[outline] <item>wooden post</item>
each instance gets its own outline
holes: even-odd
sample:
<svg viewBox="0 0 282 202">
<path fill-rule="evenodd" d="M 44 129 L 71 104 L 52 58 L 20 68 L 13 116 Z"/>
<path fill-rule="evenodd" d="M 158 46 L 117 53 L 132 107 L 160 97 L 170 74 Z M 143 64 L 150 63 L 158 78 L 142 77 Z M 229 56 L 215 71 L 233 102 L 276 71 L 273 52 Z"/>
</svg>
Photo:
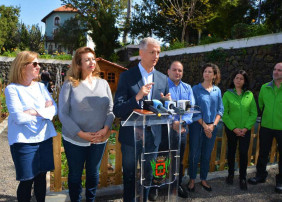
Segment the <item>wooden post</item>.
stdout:
<svg viewBox="0 0 282 202">
<path fill-rule="evenodd" d="M 122 176 L 123 178 L 122 171 L 122 160 L 121 145 L 118 140 L 118 135 L 119 135 L 118 131 L 112 131 L 116 133 L 116 145 L 115 149 L 116 153 L 115 166 L 115 180 L 114 184 L 117 185 L 121 184 L 122 182 Z"/>
<path fill-rule="evenodd" d="M 219 169 L 220 171 L 224 170 L 226 157 L 226 151 L 227 143 L 227 139 L 225 129 L 223 126 L 222 140 L 221 147 L 220 162 Z"/>
<path fill-rule="evenodd" d="M 61 172 L 61 134 L 58 133 L 56 137 L 53 137 L 53 148 L 54 162 L 55 166 L 54 175 L 54 191 L 57 192 L 62 191 L 62 187 Z"/>
<path fill-rule="evenodd" d="M 221 141 L 221 138 L 220 137 L 216 137 L 216 138 L 213 150 L 212 150 L 210 162 L 210 172 L 214 172 L 215 170 L 215 165 L 217 150 L 217 144 L 220 139 Z"/>
<path fill-rule="evenodd" d="M 268 162 L 273 163 L 274 163 L 277 149 L 277 142 L 275 138 L 273 138 L 271 150 L 270 155 L 270 161 Z"/>
<path fill-rule="evenodd" d="M 105 151 L 103 156 L 100 168 L 100 185 L 101 187 L 105 187 L 107 186 L 108 172 L 108 164 L 109 150 L 108 152 L 109 145 L 108 147 L 109 141 L 106 145 Z M 111 133 L 111 131 L 108 132 Z"/>
<path fill-rule="evenodd" d="M 190 137 L 188 132 L 187 137 L 187 139 L 184 153 L 183 158 L 183 177 L 185 173 L 186 168 L 187 169 L 188 169 L 189 159 L 189 137 Z"/>
<path fill-rule="evenodd" d="M 252 127 L 251 132 L 250 143 L 248 151 L 248 166 L 252 165 L 251 164 L 252 157 L 253 143 L 255 135 L 254 132 L 254 127 Z"/>
<path fill-rule="evenodd" d="M 257 140 L 256 148 L 255 159 L 255 165 L 257 165 L 257 162 L 259 154 L 259 138 L 260 124 L 258 125 Z"/>
</svg>

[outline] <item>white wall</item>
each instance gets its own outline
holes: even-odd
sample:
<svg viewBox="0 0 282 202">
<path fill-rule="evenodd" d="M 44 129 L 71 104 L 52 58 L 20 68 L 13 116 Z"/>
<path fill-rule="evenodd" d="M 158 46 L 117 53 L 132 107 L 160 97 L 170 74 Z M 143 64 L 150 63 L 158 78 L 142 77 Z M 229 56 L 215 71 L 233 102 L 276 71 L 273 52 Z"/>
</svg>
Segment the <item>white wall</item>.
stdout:
<svg viewBox="0 0 282 202">
<path fill-rule="evenodd" d="M 233 40 L 220 42 L 216 43 L 191 47 L 173 50 L 169 51 L 165 51 L 160 53 L 160 57 L 167 56 L 171 56 L 178 55 L 195 53 L 208 52 L 218 48 L 229 49 L 234 49 L 251 47 L 255 46 L 268 45 L 273 44 L 282 43 L 282 33 L 275 33 L 277 34 L 272 34 L 266 35 L 247 38 Z M 130 61 L 139 60 L 140 60 L 140 56 L 133 56 L 135 57 L 130 57 Z"/>
</svg>

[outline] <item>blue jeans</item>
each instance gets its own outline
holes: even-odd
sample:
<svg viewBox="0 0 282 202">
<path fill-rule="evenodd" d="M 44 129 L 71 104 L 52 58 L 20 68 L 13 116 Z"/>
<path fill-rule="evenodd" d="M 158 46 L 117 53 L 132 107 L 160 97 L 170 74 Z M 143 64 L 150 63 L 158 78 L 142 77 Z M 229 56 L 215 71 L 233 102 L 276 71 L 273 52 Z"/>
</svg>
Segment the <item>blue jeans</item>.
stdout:
<svg viewBox="0 0 282 202">
<path fill-rule="evenodd" d="M 86 194 L 85 192 L 87 202 L 91 202 L 95 200 L 96 192 L 99 180 L 99 171 L 101 162 L 103 155 L 105 149 L 106 143 L 102 144 L 91 144 L 91 146 L 84 147 L 75 145 L 67 141 L 63 140 L 66 155 L 68 162 L 69 169 L 68 180 L 69 192 L 70 198 L 72 202 L 76 202 L 81 201 L 82 197 L 81 196 L 82 189 L 81 180 L 83 169 L 85 163 L 86 175 Z"/>
<path fill-rule="evenodd" d="M 214 146 L 216 135 L 216 127 L 214 130 L 212 134 L 212 138 L 210 139 L 206 137 L 203 127 L 197 122 L 195 122 L 190 125 L 190 129 L 189 150 L 190 148 L 189 155 L 189 170 L 188 168 L 190 179 L 196 179 L 198 165 L 199 159 L 200 161 L 200 179 L 202 180 L 206 180 L 209 169 L 210 156 Z"/>
<path fill-rule="evenodd" d="M 135 169 L 137 165 L 136 163 L 137 159 L 140 159 L 140 157 L 142 150 L 142 142 L 140 141 L 136 143 L 136 158 L 135 155 L 135 150 L 134 146 L 123 144 L 121 146 L 122 155 L 123 177 L 124 190 L 123 197 L 124 202 L 131 202 L 135 201 Z M 151 132 L 146 133 L 146 148 L 151 150 L 147 150 L 147 152 L 157 152 L 158 150 L 158 146 L 155 146 Z M 148 197 L 149 191 L 149 189 L 144 189 L 144 196 L 143 201 L 146 201 Z M 150 170 L 151 168 L 150 161 L 146 160 L 147 164 L 145 164 L 145 170 L 149 169 Z M 153 177 L 151 172 L 148 172 L 148 178 L 152 179 Z M 155 158 L 156 158 L 157 154 L 154 154 L 155 155 L 150 157 Z"/>
</svg>

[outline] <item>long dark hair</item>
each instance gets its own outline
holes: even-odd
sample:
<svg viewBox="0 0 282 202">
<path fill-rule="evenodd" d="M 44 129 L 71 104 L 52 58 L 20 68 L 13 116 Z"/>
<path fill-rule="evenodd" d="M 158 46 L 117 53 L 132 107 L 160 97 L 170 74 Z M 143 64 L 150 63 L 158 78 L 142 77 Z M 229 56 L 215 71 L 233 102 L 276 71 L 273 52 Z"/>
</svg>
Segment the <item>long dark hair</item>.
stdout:
<svg viewBox="0 0 282 202">
<path fill-rule="evenodd" d="M 237 71 L 233 73 L 230 79 L 230 83 L 229 88 L 233 89 L 234 88 L 235 88 L 234 82 L 234 78 L 235 78 L 237 74 L 241 74 L 244 78 L 244 85 L 242 87 L 243 90 L 245 91 L 249 90 L 249 77 L 247 73 L 245 72 L 247 71 L 241 70 L 237 70 Z"/>
</svg>

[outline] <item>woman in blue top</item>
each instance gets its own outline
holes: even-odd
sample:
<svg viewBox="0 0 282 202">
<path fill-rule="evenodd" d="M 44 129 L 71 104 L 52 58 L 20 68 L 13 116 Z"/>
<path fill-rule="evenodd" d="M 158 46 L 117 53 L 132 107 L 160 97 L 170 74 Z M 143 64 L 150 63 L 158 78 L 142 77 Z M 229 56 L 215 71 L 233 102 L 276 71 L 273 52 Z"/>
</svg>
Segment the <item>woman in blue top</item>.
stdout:
<svg viewBox="0 0 282 202">
<path fill-rule="evenodd" d="M 216 86 L 220 81 L 220 71 L 216 64 L 208 63 L 203 66 L 203 82 L 198 84 L 193 87 L 193 92 L 195 99 L 195 104 L 200 107 L 201 113 L 199 114 L 195 114 L 193 118 L 193 122 L 190 126 L 190 134 L 189 145 L 190 149 L 189 156 L 189 172 L 190 180 L 188 186 L 189 191 L 195 191 L 195 180 L 197 173 L 198 163 L 200 159 L 200 174 L 201 184 L 205 190 L 210 191 L 213 189 L 208 185 L 206 181 L 208 170 L 209 172 L 209 163 L 212 150 L 213 149 L 216 136 L 216 127 L 219 121 L 222 116 L 224 110 L 221 95 L 221 90 Z"/>
<path fill-rule="evenodd" d="M 45 201 L 46 189 L 46 172 L 54 169 L 52 137 L 57 135 L 51 120 L 57 111 L 56 105 L 43 83 L 35 81 L 38 77 L 40 68 L 38 61 L 38 53 L 28 51 L 24 51 L 19 53 L 12 63 L 9 75 L 9 85 L 5 88 L 6 103 L 9 111 L 8 126 L 8 139 L 12 156 L 16 170 L 16 179 L 20 181 L 17 191 L 17 200 L 26 202 L 31 200 L 31 191 L 32 185 L 34 182 L 34 191 L 37 201 Z"/>
</svg>

